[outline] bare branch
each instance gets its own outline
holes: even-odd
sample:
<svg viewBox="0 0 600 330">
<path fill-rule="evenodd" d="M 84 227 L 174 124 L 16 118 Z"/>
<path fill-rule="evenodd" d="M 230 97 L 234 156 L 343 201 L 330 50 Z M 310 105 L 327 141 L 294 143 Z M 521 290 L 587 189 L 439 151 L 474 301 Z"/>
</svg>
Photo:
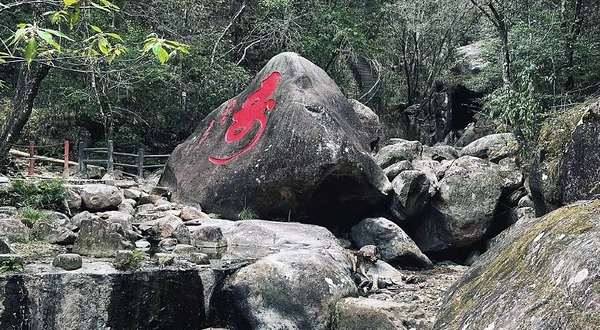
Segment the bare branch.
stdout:
<svg viewBox="0 0 600 330">
<path fill-rule="evenodd" d="M 244 2 L 238 11 L 231 20 L 227 26 L 214 44 L 211 56 L 211 66 L 214 62 L 214 60 L 217 47 L 220 42 L 225 35 L 227 31 L 228 31 L 245 8 L 246 6 L 245 2 Z"/>
</svg>

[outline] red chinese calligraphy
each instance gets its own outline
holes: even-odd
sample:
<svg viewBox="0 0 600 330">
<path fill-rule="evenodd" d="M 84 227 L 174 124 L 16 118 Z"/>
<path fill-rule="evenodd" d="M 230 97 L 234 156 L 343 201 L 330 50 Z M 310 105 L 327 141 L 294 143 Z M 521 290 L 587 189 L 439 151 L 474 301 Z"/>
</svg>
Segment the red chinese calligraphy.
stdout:
<svg viewBox="0 0 600 330">
<path fill-rule="evenodd" d="M 252 94 L 242 105 L 241 109 L 233 115 L 233 123 L 226 132 L 225 141 L 228 143 L 234 143 L 241 139 L 254 127 L 255 123 L 259 123 L 259 128 L 253 140 L 241 151 L 227 158 L 222 158 L 210 157 L 209 159 L 213 164 L 222 165 L 227 163 L 249 151 L 260 139 L 266 128 L 267 120 L 266 112 L 275 110 L 275 100 L 271 98 L 277 87 L 281 74 L 277 72 L 273 72 L 269 77 L 262 81 L 261 88 Z"/>
<path fill-rule="evenodd" d="M 208 136 L 213 127 L 215 123 L 214 119 L 213 121 L 210 122 L 209 126 L 205 132 L 203 133 L 202 137 L 199 142 L 195 148 L 197 151 Z"/>
</svg>

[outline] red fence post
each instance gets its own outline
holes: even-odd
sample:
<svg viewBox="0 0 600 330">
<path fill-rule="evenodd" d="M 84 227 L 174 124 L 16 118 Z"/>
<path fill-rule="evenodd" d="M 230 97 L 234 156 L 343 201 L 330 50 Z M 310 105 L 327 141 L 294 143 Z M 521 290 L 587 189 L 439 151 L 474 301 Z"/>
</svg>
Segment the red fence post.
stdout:
<svg viewBox="0 0 600 330">
<path fill-rule="evenodd" d="M 29 162 L 28 175 L 30 176 L 34 175 L 34 147 L 35 149 L 34 143 L 33 141 L 29 141 Z"/>
<path fill-rule="evenodd" d="M 69 179 L 69 158 L 70 148 L 70 144 L 68 140 L 67 139 L 64 143 L 64 163 L 63 178 Z"/>
</svg>

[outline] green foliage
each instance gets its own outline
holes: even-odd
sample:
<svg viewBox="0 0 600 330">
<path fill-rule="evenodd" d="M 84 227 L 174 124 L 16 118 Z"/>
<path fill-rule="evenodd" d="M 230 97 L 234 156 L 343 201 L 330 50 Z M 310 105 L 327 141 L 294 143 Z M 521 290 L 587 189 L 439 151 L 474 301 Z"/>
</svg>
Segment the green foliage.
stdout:
<svg viewBox="0 0 600 330">
<path fill-rule="evenodd" d="M 127 271 L 134 270 L 140 268 L 142 262 L 144 258 L 144 253 L 141 251 L 136 249 L 132 253 L 132 257 L 130 258 L 125 258 L 119 261 L 115 260 L 113 264 L 115 268 L 123 271 Z"/>
<path fill-rule="evenodd" d="M 238 219 L 241 220 L 248 220 L 257 219 L 258 217 L 258 216 L 255 211 L 248 207 L 244 207 L 244 208 L 238 215 Z"/>
<path fill-rule="evenodd" d="M 30 206 L 27 206 L 22 208 L 17 211 L 17 216 L 22 223 L 31 229 L 37 222 L 45 220 L 50 220 L 51 218 L 48 212 L 43 210 L 38 209 Z"/>
<path fill-rule="evenodd" d="M 58 178 L 57 179 L 50 181 L 37 182 L 16 180 L 12 181 L 12 189 L 9 193 L 12 206 L 27 207 L 34 209 L 40 209 L 45 208 L 58 209 L 62 203 L 68 196 L 67 190 L 64 186 L 63 181 Z"/>
<path fill-rule="evenodd" d="M 484 110 L 491 116 L 500 120 L 504 126 L 499 128 L 502 130 L 513 130 L 519 137 L 531 140 L 536 135 L 538 123 L 543 110 L 540 104 L 539 97 L 535 91 L 535 83 L 534 79 L 537 70 L 536 66 L 532 66 L 519 75 L 518 82 L 515 87 L 511 86 L 504 86 L 498 89 L 488 96 L 484 105 Z"/>
<path fill-rule="evenodd" d="M 0 264 L 0 273 L 2 273 L 10 271 L 20 271 L 23 269 L 23 265 L 15 258 L 11 258 L 1 263 Z"/>
</svg>

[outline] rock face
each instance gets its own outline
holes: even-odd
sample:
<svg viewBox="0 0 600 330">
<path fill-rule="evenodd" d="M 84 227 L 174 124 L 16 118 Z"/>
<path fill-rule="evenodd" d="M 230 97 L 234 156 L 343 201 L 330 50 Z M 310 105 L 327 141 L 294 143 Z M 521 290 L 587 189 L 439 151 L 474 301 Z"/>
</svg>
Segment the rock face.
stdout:
<svg viewBox="0 0 600 330">
<path fill-rule="evenodd" d="M 334 329 L 339 330 L 406 330 L 403 324 L 402 319 L 405 313 L 405 307 L 397 303 L 365 298 L 346 298 L 339 301 L 336 305 L 337 316 Z"/>
<path fill-rule="evenodd" d="M 423 254 L 412 240 L 401 228 L 392 222 L 384 218 L 369 218 L 362 221 L 352 228 L 351 235 L 353 240 L 358 248 L 368 245 L 376 245 L 382 260 L 401 266 L 414 266 L 426 268 L 430 268 L 433 266 L 431 261 Z"/>
<path fill-rule="evenodd" d="M 81 229 L 73 247 L 73 251 L 78 254 L 94 256 L 114 256 L 118 250 L 132 249 L 133 245 L 128 238 L 122 226 L 117 223 L 112 223 L 96 218 L 84 220 L 79 224 Z"/>
<path fill-rule="evenodd" d="M 120 191 L 113 186 L 95 184 L 93 185 L 89 185 L 81 186 L 80 191 L 83 206 L 88 210 L 95 211 L 116 210 L 121 202 L 122 198 Z"/>
<path fill-rule="evenodd" d="M 12 217 L 5 217 L 7 218 L 0 217 L 0 237 L 6 237 L 10 242 L 19 241 L 28 241 L 30 238 L 30 231 L 21 221 L 16 219 Z"/>
<path fill-rule="evenodd" d="M 258 74 L 246 91 L 227 102 L 206 117 L 193 135 L 175 149 L 169 160 L 159 184 L 173 189 L 172 199 L 190 204 L 198 203 L 208 212 L 220 213 L 227 218 L 236 218 L 243 209 L 250 209 L 263 219 L 306 219 L 309 214 L 315 223 L 330 225 L 356 218 L 384 202 L 390 183 L 370 155 L 370 140 L 362 130 L 363 126 L 352 105 L 323 70 L 294 53 L 284 53 L 274 57 Z"/>
<path fill-rule="evenodd" d="M 499 166 L 488 161 L 470 156 L 464 156 L 455 161 L 445 173 L 444 177 L 440 182 L 440 192 L 432 201 L 432 209 L 424 221 L 418 225 L 414 235 L 415 241 L 424 252 L 443 250 L 452 246 L 456 247 L 467 246 L 483 238 L 490 227 L 494 218 L 494 213 L 504 188 L 514 183 L 511 178 L 505 177 Z"/>
<path fill-rule="evenodd" d="M 362 123 L 363 127 L 369 138 L 371 148 L 374 150 L 378 142 L 382 138 L 383 132 L 383 127 L 381 123 L 378 115 L 372 110 L 368 107 L 356 100 L 351 99 L 349 100 L 352 105 L 354 110 Z"/>
<path fill-rule="evenodd" d="M 47 265 L 27 265 L 22 273 L 10 273 L 0 274 L 0 295 L 3 299 L 0 315 L 0 329 L 15 330 L 29 329 L 33 330 L 60 329 L 80 330 L 119 329 L 127 330 L 148 329 L 170 329 L 195 330 L 203 328 L 206 324 L 203 283 L 212 277 L 210 269 L 157 269 L 127 273 L 119 272 L 107 263 L 90 263 L 75 271 L 67 271 Z"/>
<path fill-rule="evenodd" d="M 578 200 L 596 198 L 600 192 L 600 173 L 597 169 L 600 165 L 600 145 L 597 140 L 600 132 L 600 102 L 585 106 L 573 108 L 548 119 L 542 126 L 537 153 L 534 160 L 529 180 L 533 200 L 535 204 L 536 214 L 539 216 L 562 206 Z"/>
<path fill-rule="evenodd" d="M 600 274 L 600 224 L 597 220 L 600 216 L 600 202 L 595 201 L 564 207 L 542 218 L 524 219 L 497 238 L 497 243 L 481 257 L 478 261 L 452 289 L 436 319 L 433 330 L 452 329 L 528 329 L 532 330 L 553 329 L 597 329 L 600 316 L 600 289 L 598 285 Z"/>
<path fill-rule="evenodd" d="M 391 209 L 394 216 L 401 221 L 408 221 L 409 218 L 413 218 L 420 215 L 428 209 L 430 198 L 429 190 L 430 188 L 430 181 L 422 171 L 409 170 L 401 172 L 392 182 L 393 197 Z"/>
<path fill-rule="evenodd" d="M 459 156 L 472 156 L 485 159 L 489 159 L 492 161 L 498 161 L 501 159 L 514 155 L 518 150 L 518 143 L 515 137 L 512 133 L 503 133 L 499 134 L 492 134 L 481 138 L 469 144 L 462 149 Z"/>
</svg>

